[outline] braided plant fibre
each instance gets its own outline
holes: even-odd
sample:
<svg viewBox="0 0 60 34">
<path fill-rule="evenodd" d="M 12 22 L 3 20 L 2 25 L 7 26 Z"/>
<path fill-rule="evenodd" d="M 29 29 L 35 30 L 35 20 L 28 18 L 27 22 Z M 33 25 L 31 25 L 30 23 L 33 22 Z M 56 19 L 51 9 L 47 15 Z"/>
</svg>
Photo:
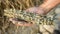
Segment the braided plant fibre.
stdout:
<svg viewBox="0 0 60 34">
<path fill-rule="evenodd" d="M 0 16 L 2 19 L 2 21 L 5 22 L 4 19 L 4 10 L 7 9 L 16 9 L 23 10 L 28 8 L 31 7 L 40 5 L 43 1 L 41 0 L 0 0 Z M 5 23 L 1 24 L 3 25 Z"/>
<path fill-rule="evenodd" d="M 42 2 L 42 0 L 0 0 L 0 20 L 1 22 L 0 25 L 1 23 L 0 27 L 2 30 L 3 31 L 2 34 L 4 34 L 6 28 L 9 26 L 10 22 L 8 20 L 9 18 L 4 15 L 4 10 L 7 9 L 16 9 L 23 10 L 28 8 L 31 7 L 40 5 Z M 9 11 L 8 10 L 8 12 L 9 12 Z"/>
<path fill-rule="evenodd" d="M 43 0 L 4 0 L 4 1 L 3 0 L 0 0 L 1 1 L 0 4 L 1 4 L 0 6 L 1 6 L 2 10 L 7 10 L 7 12 L 4 12 L 4 15 L 9 17 L 15 17 L 15 15 L 12 15 L 12 14 L 16 14 L 16 12 L 19 12 L 19 11 L 16 11 L 16 10 L 23 10 L 29 8 L 29 7 L 38 6 L 43 2 Z M 29 21 L 33 21 L 29 19 L 30 17 L 28 16 L 29 18 L 28 19 L 24 19 Z M 14 10 L 15 9 L 15 11 L 13 11 L 12 13 L 8 13 L 12 11 L 10 9 Z M 22 15 L 24 14 L 21 11 Z M 22 17 L 23 20 L 23 17 L 25 18 L 24 16 Z M 26 16 L 28 13 L 26 13 Z M 21 14 L 18 14 L 18 15 L 21 15 Z M 16 12 L 15 11 L 16 11 Z M 15 13 L 14 12 L 15 12 Z M 6 15 L 5 14 L 6 14 Z M 11 14 L 11 15 L 10 15 Z M 16 17 L 17 17 L 17 16 Z M 21 17 L 21 16 L 20 16 Z M 42 17 L 41 17 L 42 18 Z M 39 19 L 39 18 L 38 18 Z M 37 22 L 37 21 L 36 22 Z"/>
<path fill-rule="evenodd" d="M 2 34 L 5 34 L 5 31 L 9 31 L 10 30 L 10 28 L 13 30 L 8 33 L 11 34 L 12 31 L 14 30 L 14 31 L 18 31 L 19 26 L 16 26 L 10 22 L 9 22 L 9 20 L 8 20 L 10 17 L 14 17 L 15 15 L 14 14 L 16 14 L 16 13 L 14 13 L 14 11 L 12 13 L 9 13 L 9 11 L 12 11 L 10 9 L 14 10 L 13 9 L 16 9 L 16 10 L 23 10 L 29 8 L 29 7 L 33 7 L 33 6 L 39 6 L 43 1 L 42 0 L 0 0 L 0 12 L 1 13 L 0 16 L 2 16 L 2 20 L 0 20 L 0 21 L 2 21 L 3 23 L 0 25 L 1 27 L 0 28 L 2 29 Z M 5 13 L 4 10 L 7 10 L 7 12 Z M 31 31 L 31 34 L 33 34 L 33 31 Z M 20 27 L 21 28 L 24 29 L 24 27 Z M 18 18 L 21 16 L 18 16 Z M 22 15 L 24 14 L 22 13 Z M 16 34 L 17 32 L 15 32 Z M 43 21 L 41 22 L 42 23 Z M 53 22 L 53 21 L 51 23 Z M 9 28 L 9 27 L 11 27 Z M 15 27 L 13 28 L 13 27 Z M 18 12 L 18 11 L 17 11 Z M 8 14 L 7 14 L 8 13 Z M 4 15 L 5 14 L 5 15 Z M 12 14 L 13 14 L 13 15 Z M 19 14 L 20 15 L 20 14 Z M 27 14 L 26 14 L 27 15 Z M 7 17 L 6 17 L 7 16 Z M 16 16 L 17 17 L 17 16 Z M 8 18 L 9 17 L 9 18 Z M 41 17 L 42 18 L 42 17 Z M 37 21 L 36 21 L 37 22 Z M 38 21 L 39 22 L 39 21 Z M 49 21 L 50 22 L 50 21 Z M 44 22 L 45 23 L 45 22 Z M 26 27 L 25 27 L 26 28 Z M 14 29 L 15 29 L 15 30 Z M 36 30 L 36 29 L 35 29 Z"/>
<path fill-rule="evenodd" d="M 42 20 L 44 20 L 45 21 L 44 19 L 43 16 L 41 17 L 41 15 L 37 15 L 37 14 L 31 13 L 31 14 L 28 12 L 23 11 L 25 9 L 29 8 L 29 7 L 33 7 L 33 6 L 39 6 L 42 2 L 41 0 L 6 0 L 1 3 L 4 3 L 4 4 L 6 8 L 5 8 L 6 12 L 4 12 L 4 15 L 9 17 L 14 17 L 14 18 L 17 17 L 18 19 L 22 19 L 28 21 L 28 22 L 40 23 L 41 21 L 40 21 L 40 18 L 43 18 Z M 49 18 L 50 20 L 48 20 L 48 18 L 46 18 L 47 21 L 46 22 L 49 21 L 50 23 L 52 23 L 51 21 L 54 21 L 50 19 L 53 19 L 53 18 Z M 24 13 L 26 16 L 24 16 Z M 19 11 L 20 9 L 21 11 Z M 28 14 L 29 16 L 27 16 Z M 40 2 L 41 1 L 41 2 Z M 4 2 L 5 2 L 5 3 Z M 11 8 L 12 8 L 12 9 Z M 11 10 L 10 10 L 11 9 Z M 20 14 L 21 13 L 21 14 Z M 26 14 L 25 13 L 26 13 Z M 17 14 L 17 15 L 16 15 Z M 30 15 L 29 14 L 30 14 Z M 31 15 L 32 15 L 32 16 Z M 31 16 L 31 17 L 30 16 Z M 37 16 L 38 16 L 38 17 Z M 37 18 L 36 18 L 37 17 Z M 34 18 L 34 19 L 33 19 Z M 50 21 L 51 20 L 51 21 Z M 40 21 L 40 22 L 39 22 Z"/>
<path fill-rule="evenodd" d="M 10 28 L 12 28 L 12 31 L 8 33 L 11 34 L 12 31 L 13 31 L 13 29 L 17 30 L 17 26 L 13 25 L 8 19 L 10 19 L 4 15 L 4 11 L 5 9 L 18 9 L 18 10 L 23 10 L 29 8 L 29 7 L 37 6 L 40 5 L 42 3 L 42 0 L 0 0 L 0 30 L 1 30 L 1 34 L 5 34 L 6 30 L 7 32 L 10 31 Z M 16 27 L 16 28 L 12 28 L 12 26 L 14 27 Z M 10 27 L 10 24 L 12 25 L 11 27 Z M 20 28 L 23 28 L 23 27 L 20 27 Z M 10 27 L 10 28 L 7 27 Z M 9 11 L 8 11 L 9 12 Z M 8 29 L 9 29 L 9 30 Z M 35 30 L 36 30 L 36 29 Z M 16 33 L 16 32 L 15 32 Z"/>
<path fill-rule="evenodd" d="M 5 0 L 3 1 L 1 0 L 2 5 L 4 5 L 4 7 L 2 8 L 7 9 L 13 9 L 24 10 L 31 7 L 38 6 L 44 1 L 42 0 Z M 13 14 L 15 13 L 13 12 L 12 12 Z M 9 15 L 12 16 L 14 15 Z M 8 10 L 8 12 L 9 12 L 9 11 Z M 18 12 L 18 11 L 17 10 L 17 12 Z"/>
</svg>

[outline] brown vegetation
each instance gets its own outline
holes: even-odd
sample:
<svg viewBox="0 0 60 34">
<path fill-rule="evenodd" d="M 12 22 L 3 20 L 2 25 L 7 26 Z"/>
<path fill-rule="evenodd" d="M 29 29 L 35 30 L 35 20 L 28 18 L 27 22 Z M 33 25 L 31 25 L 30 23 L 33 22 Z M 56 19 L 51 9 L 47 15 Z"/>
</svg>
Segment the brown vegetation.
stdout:
<svg viewBox="0 0 60 34">
<path fill-rule="evenodd" d="M 20 10 L 26 9 L 30 7 L 37 6 L 40 5 L 42 2 L 41 0 L 0 0 L 0 29 L 1 31 L 0 31 L 1 34 L 6 34 L 7 33 L 7 34 L 20 34 L 20 33 L 17 33 L 18 31 L 16 31 L 20 29 L 21 31 L 20 32 L 27 32 L 28 31 L 29 32 L 28 30 L 32 31 L 29 34 L 31 33 L 31 34 L 34 34 L 38 30 L 36 29 L 38 27 L 34 26 L 34 28 L 33 27 L 30 27 L 28 28 L 28 27 L 20 27 L 20 26 L 15 26 L 15 25 L 8 21 L 8 17 L 4 16 L 4 9 L 11 9 L 12 8 L 12 9 L 19 9 Z M 27 28 L 27 31 L 24 31 L 24 28 L 26 30 L 25 28 Z M 21 33 L 21 34 L 24 34 L 24 33 Z M 36 31 L 34 32 L 34 30 Z M 11 32 L 14 32 L 14 33 Z M 30 29 L 29 29 L 30 28 Z M 35 29 L 34 29 L 35 28 Z M 32 30 L 33 30 L 33 31 Z M 28 34 L 28 33 L 27 34 Z"/>
</svg>

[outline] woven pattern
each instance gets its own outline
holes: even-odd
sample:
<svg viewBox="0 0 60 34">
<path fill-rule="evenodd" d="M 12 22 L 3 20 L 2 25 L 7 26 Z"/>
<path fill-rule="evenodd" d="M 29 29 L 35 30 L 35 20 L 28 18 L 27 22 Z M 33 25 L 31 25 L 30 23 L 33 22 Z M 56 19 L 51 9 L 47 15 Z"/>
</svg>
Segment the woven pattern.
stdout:
<svg viewBox="0 0 60 34">
<path fill-rule="evenodd" d="M 56 15 L 49 16 L 49 17 L 45 15 L 41 15 L 36 13 L 27 12 L 25 11 L 17 10 L 13 9 L 15 10 L 9 9 L 11 10 L 3 10 L 5 11 L 4 15 L 9 17 L 21 19 L 26 21 L 31 22 L 38 24 L 50 25 L 54 23 L 52 23 L 54 19 L 54 17 Z"/>
</svg>

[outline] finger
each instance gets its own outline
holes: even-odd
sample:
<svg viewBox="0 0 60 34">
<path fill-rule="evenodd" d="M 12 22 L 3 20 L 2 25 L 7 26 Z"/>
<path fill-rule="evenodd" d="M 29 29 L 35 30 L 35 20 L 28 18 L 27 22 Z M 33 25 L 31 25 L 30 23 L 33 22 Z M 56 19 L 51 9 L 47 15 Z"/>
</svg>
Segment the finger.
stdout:
<svg viewBox="0 0 60 34">
<path fill-rule="evenodd" d="M 42 8 L 38 8 L 37 12 L 35 12 L 41 15 L 42 15 L 44 14 L 44 10 Z"/>
<path fill-rule="evenodd" d="M 25 11 L 33 13 L 35 12 L 36 14 L 37 10 L 37 7 L 31 7 L 33 8 L 29 8 Z"/>
</svg>

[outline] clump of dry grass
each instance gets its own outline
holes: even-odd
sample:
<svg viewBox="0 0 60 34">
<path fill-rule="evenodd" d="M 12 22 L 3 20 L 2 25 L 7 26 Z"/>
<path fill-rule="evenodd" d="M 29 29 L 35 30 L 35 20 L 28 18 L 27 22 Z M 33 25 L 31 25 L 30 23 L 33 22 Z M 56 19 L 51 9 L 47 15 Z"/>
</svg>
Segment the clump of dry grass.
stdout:
<svg viewBox="0 0 60 34">
<path fill-rule="evenodd" d="M 40 0 L 1 0 L 1 2 L 4 6 L 3 7 L 7 9 L 7 8 L 11 8 L 20 9 L 26 9 L 33 6 L 37 6 L 41 4 L 42 1 Z"/>
<path fill-rule="evenodd" d="M 38 6 L 42 3 L 42 0 L 0 0 L 0 30 L 3 32 L 0 34 L 5 34 L 7 30 L 7 29 L 11 29 L 11 27 L 13 32 L 13 28 L 10 26 L 17 27 L 9 22 L 7 17 L 5 16 L 4 15 L 4 9 L 12 9 L 10 8 L 15 9 L 23 10 L 29 8 L 29 7 Z M 11 25 L 12 26 L 9 25 L 10 23 Z M 17 29 L 16 27 L 15 30 Z M 22 27 L 21 26 L 21 28 L 22 28 Z M 25 28 L 25 27 L 24 26 L 24 28 Z M 10 33 L 9 32 L 9 34 L 10 34 Z"/>
</svg>

